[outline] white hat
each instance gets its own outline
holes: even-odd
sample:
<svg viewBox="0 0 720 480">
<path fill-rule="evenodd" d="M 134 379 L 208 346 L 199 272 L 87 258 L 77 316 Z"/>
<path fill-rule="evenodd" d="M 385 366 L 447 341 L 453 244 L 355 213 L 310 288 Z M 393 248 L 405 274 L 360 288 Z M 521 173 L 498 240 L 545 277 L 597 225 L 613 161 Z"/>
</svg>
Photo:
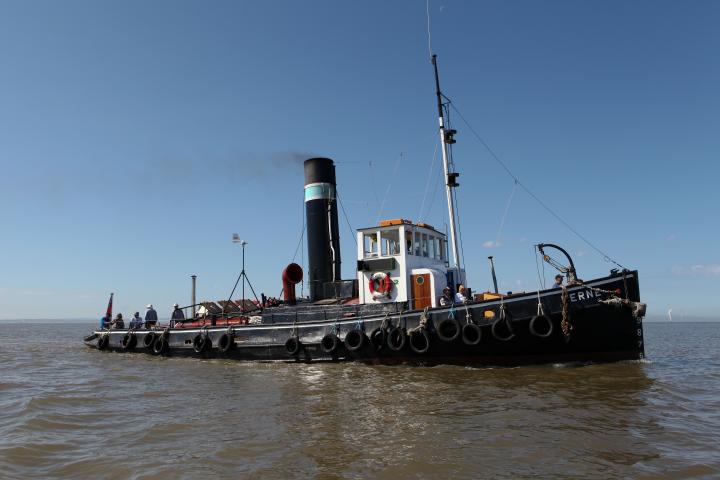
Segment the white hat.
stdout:
<svg viewBox="0 0 720 480">
<path fill-rule="evenodd" d="M 152 309 L 153 307 L 153 305 L 152 304 L 148 304 L 146 308 L 148 309 Z"/>
<path fill-rule="evenodd" d="M 178 307 L 179 306 L 176 302 L 173 306 L 174 307 Z"/>
</svg>

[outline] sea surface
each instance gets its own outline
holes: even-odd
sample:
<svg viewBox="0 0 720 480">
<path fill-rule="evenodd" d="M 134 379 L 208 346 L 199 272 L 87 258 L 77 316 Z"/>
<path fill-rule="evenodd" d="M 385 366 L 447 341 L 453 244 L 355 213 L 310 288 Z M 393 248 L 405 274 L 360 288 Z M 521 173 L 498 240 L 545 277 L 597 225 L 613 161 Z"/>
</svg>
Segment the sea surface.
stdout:
<svg viewBox="0 0 720 480">
<path fill-rule="evenodd" d="M 541 478 L 564 479 L 593 478 L 720 478 L 720 323 L 645 323 L 647 361 L 589 365 L 564 364 L 515 368 L 390 367 L 349 364 L 298 364 L 250 363 L 100 352 L 86 348 L 81 341 L 93 324 L 0 324 L 0 479 L 66 479 L 339 478 L 414 479 Z"/>
</svg>

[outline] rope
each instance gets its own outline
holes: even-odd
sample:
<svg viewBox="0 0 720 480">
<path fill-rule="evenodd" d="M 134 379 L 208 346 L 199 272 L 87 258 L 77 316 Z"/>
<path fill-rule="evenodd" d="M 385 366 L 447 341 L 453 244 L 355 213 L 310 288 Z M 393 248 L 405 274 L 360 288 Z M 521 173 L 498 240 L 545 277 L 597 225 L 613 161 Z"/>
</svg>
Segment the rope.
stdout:
<svg viewBox="0 0 720 480">
<path fill-rule="evenodd" d="M 381 324 L 380 329 L 383 330 L 387 330 L 390 324 L 389 313 L 386 313 L 386 314 Z"/>
<path fill-rule="evenodd" d="M 421 314 L 418 326 L 408 331 L 408 335 L 410 335 L 416 332 L 423 330 L 427 330 L 427 326 L 429 318 L 428 309 L 428 307 L 425 307 L 422 314 Z"/>
<path fill-rule="evenodd" d="M 465 304 L 466 316 L 466 323 L 471 324 L 469 323 L 474 323 L 474 322 L 471 311 L 469 309 L 467 303 Z"/>
<path fill-rule="evenodd" d="M 566 286 L 562 286 L 562 315 L 561 328 L 566 342 L 570 341 L 570 333 L 573 328 L 570 322 L 569 303 L 569 297 Z"/>
</svg>

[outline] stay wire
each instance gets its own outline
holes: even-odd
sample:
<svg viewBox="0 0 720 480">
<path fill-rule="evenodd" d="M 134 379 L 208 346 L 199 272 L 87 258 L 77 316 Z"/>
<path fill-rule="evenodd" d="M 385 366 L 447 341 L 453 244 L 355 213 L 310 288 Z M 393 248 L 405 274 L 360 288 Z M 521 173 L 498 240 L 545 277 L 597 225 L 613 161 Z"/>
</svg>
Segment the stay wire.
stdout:
<svg viewBox="0 0 720 480">
<path fill-rule="evenodd" d="M 465 118 L 459 110 L 450 102 L 448 102 L 463 121 L 468 128 L 493 158 L 519 186 L 537 202 L 541 206 L 556 219 L 591 248 L 601 255 L 604 259 L 616 265 L 621 268 L 625 269 L 625 267 L 617 262 L 576 230 L 558 214 L 547 205 L 525 185 L 519 179 L 509 168 L 496 154 Z"/>
<path fill-rule="evenodd" d="M 514 180 L 512 189 L 501 220 L 500 225 L 498 229 L 494 246 L 496 247 L 499 246 L 499 241 L 510 206 L 515 192 L 517 187 L 517 181 Z"/>
<path fill-rule="evenodd" d="M 428 192 L 430 188 L 430 183 L 432 178 L 434 178 L 433 171 L 434 170 L 437 157 L 438 142 L 436 141 L 431 166 L 429 171 L 425 189 L 418 216 L 418 220 L 421 220 L 423 217 L 423 213 L 426 200 Z"/>
<path fill-rule="evenodd" d="M 432 58 L 431 36 L 430 15 L 430 0 L 426 0 L 426 6 L 427 28 L 427 32 L 428 46 L 429 58 Z"/>
<path fill-rule="evenodd" d="M 392 182 L 389 182 L 381 202 L 380 205 L 377 217 L 377 223 L 379 223 L 381 219 L 383 209 L 388 195 L 390 191 L 392 186 Z M 398 169 L 402 159 L 403 159 L 403 152 L 400 152 L 399 156 L 396 160 L 391 179 L 396 178 Z"/>
<path fill-rule="evenodd" d="M 353 239 L 356 246 L 357 248 L 357 240 L 355 236 L 355 232 L 350 223 L 347 215 L 339 195 L 336 191 L 336 197 L 340 206 L 347 224 L 350 231 L 351 236 Z"/>
</svg>

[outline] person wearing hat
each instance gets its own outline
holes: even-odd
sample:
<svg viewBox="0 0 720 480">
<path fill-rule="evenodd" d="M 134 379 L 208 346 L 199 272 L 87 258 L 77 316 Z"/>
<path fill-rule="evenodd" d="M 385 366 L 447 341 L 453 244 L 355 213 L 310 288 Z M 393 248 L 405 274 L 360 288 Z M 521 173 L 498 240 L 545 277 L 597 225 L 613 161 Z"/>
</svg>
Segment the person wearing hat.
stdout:
<svg viewBox="0 0 720 480">
<path fill-rule="evenodd" d="M 446 306 L 451 305 L 455 302 L 454 301 L 451 288 L 447 286 L 443 289 L 443 294 L 440 298 L 440 305 L 442 306 Z"/>
<path fill-rule="evenodd" d="M 129 326 L 130 329 L 134 329 L 141 328 L 143 323 L 143 319 L 140 317 L 139 312 L 135 312 L 133 317 L 130 321 Z"/>
<path fill-rule="evenodd" d="M 152 304 L 147 305 L 147 310 L 144 317 L 145 323 L 146 328 L 149 329 L 155 326 L 158 320 L 157 313 L 154 309 Z"/>
<path fill-rule="evenodd" d="M 178 307 L 180 306 L 176 303 L 173 305 L 174 309 L 171 316 L 171 327 L 174 327 L 176 322 L 178 321 L 182 321 L 185 319 L 183 311 Z"/>
<path fill-rule="evenodd" d="M 557 274 L 555 277 L 555 283 L 553 284 L 553 288 L 560 288 L 562 287 L 563 279 L 564 278 L 563 275 Z"/>
</svg>

